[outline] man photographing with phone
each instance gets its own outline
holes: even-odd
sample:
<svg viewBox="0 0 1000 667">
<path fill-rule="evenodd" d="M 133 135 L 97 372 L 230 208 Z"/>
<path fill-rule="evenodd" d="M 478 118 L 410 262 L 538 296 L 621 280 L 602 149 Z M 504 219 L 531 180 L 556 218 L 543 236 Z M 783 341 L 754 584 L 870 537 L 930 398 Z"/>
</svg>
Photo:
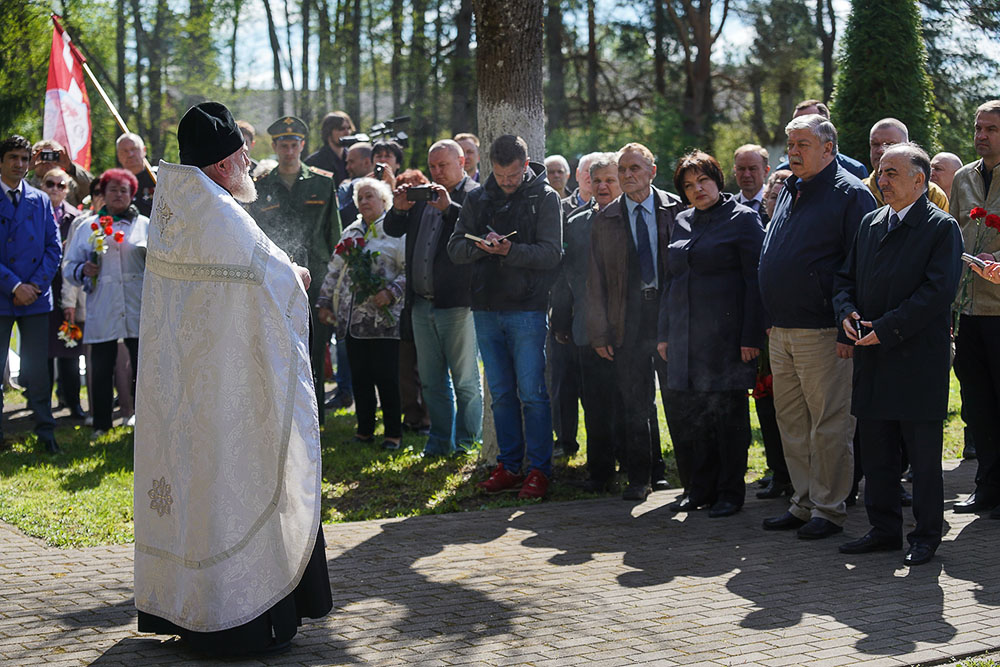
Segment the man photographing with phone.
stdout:
<svg viewBox="0 0 1000 667">
<path fill-rule="evenodd" d="M 885 151 L 878 166 L 878 184 L 887 205 L 864 216 L 843 268 L 835 277 L 833 302 L 845 334 L 855 344 L 852 406 L 861 434 L 861 457 L 866 480 L 865 503 L 871 529 L 866 535 L 840 546 L 841 553 L 856 554 L 901 549 L 903 521 L 899 488 L 901 453 L 905 448 L 913 474 L 913 511 L 917 527 L 907 535 L 910 546 L 903 563 L 910 566 L 929 562 L 941 540 L 943 524 L 942 440 L 949 394 L 951 305 L 961 276 L 962 235 L 956 221 L 926 198 L 931 166 L 929 156 L 915 143 L 899 143 Z"/>
<path fill-rule="evenodd" d="M 83 200 L 89 193 L 90 184 L 93 180 L 92 174 L 80 165 L 71 160 L 68 153 L 60 143 L 51 139 L 45 139 L 35 143 L 32 147 L 30 169 L 34 174 L 32 185 L 40 188 L 48 172 L 57 167 L 62 168 L 74 182 L 66 197 L 66 201 L 71 205 L 79 207 Z"/>
</svg>

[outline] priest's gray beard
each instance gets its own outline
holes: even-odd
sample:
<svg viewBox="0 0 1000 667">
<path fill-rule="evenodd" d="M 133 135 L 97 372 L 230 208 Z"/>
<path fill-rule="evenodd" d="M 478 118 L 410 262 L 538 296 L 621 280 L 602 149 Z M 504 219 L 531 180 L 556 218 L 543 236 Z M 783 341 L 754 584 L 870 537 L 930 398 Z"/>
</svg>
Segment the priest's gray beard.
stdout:
<svg viewBox="0 0 1000 667">
<path fill-rule="evenodd" d="M 253 181 L 249 172 L 240 170 L 236 172 L 242 175 L 239 178 L 235 179 L 228 189 L 237 201 L 243 203 L 251 203 L 256 201 L 258 195 Z"/>
</svg>

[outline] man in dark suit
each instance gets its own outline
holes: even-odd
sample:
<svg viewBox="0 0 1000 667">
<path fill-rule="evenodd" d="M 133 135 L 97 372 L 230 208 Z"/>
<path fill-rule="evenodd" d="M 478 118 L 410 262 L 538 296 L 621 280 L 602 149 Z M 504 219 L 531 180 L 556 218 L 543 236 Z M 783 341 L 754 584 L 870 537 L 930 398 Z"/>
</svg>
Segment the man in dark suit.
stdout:
<svg viewBox="0 0 1000 667">
<path fill-rule="evenodd" d="M 20 337 L 21 383 L 27 387 L 28 405 L 35 417 L 37 438 L 50 454 L 60 452 L 54 436 L 54 421 L 51 409 L 51 382 L 47 371 L 49 314 L 53 307 L 51 284 L 60 266 L 61 242 L 51 202 L 46 194 L 28 185 L 25 179 L 31 156 L 31 144 L 24 137 L 13 135 L 0 143 L 0 235 L 6 242 L 0 245 L 0 366 L 6 365 L 12 328 L 17 323 Z M 2 427 L 0 429 L 0 450 L 3 446 Z M 3 399 L 0 393 L 0 413 L 3 406 Z"/>
<path fill-rule="evenodd" d="M 658 306 L 664 266 L 662 249 L 668 245 L 674 219 L 680 208 L 678 197 L 651 186 L 656 173 L 655 159 L 648 147 L 630 142 L 617 153 L 618 172 L 623 196 L 610 204 L 593 218 L 591 233 L 591 260 L 588 276 L 587 331 L 591 345 L 600 357 L 613 362 L 616 381 L 624 406 L 625 456 L 629 483 L 623 493 L 624 500 L 643 501 L 651 491 L 654 467 L 662 465 L 662 455 L 654 431 L 658 429 L 654 401 L 654 358 L 656 354 Z"/>
<path fill-rule="evenodd" d="M 929 562 L 941 540 L 943 520 L 942 443 L 949 391 L 951 306 L 961 275 L 962 234 L 955 219 L 929 202 L 926 194 L 930 176 L 930 158 L 917 144 L 901 143 L 888 148 L 880 160 L 877 183 L 888 205 L 865 215 L 844 266 L 836 276 L 834 304 L 845 332 L 855 344 L 852 405 L 864 444 L 861 450 L 866 479 L 865 504 L 872 528 L 865 536 L 840 546 L 841 553 L 856 554 L 900 549 L 903 523 L 899 490 L 900 455 L 904 446 L 913 470 L 913 510 L 917 527 L 907 535 L 910 547 L 903 561 L 907 566 Z"/>
</svg>

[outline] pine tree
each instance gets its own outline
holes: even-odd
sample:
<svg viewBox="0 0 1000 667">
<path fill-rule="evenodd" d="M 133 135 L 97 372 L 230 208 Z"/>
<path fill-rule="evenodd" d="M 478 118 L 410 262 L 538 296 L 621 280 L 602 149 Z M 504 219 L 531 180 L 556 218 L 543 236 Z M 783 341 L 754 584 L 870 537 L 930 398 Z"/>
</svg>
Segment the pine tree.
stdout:
<svg viewBox="0 0 1000 667">
<path fill-rule="evenodd" d="M 871 126 L 883 117 L 895 117 L 908 126 L 910 140 L 920 144 L 932 155 L 937 147 L 938 123 L 934 109 L 933 85 L 926 69 L 927 56 L 922 33 L 919 9 L 915 0 L 855 0 L 845 33 L 843 54 L 840 60 L 832 110 L 833 121 L 838 130 L 840 151 L 864 162 L 869 153 L 868 140 Z"/>
</svg>

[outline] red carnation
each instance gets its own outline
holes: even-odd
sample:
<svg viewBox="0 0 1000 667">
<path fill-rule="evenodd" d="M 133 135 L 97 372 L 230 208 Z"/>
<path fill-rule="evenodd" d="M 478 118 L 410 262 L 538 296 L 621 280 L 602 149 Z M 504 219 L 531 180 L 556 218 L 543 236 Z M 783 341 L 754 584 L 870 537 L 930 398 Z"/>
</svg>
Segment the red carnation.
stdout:
<svg viewBox="0 0 1000 667">
<path fill-rule="evenodd" d="M 104 228 L 104 235 L 109 236 L 113 234 L 113 230 L 112 226 L 109 225 Z"/>
<path fill-rule="evenodd" d="M 984 208 L 980 207 L 974 207 L 970 212 L 970 218 L 975 219 L 979 219 L 984 218 L 989 214 Z"/>
<path fill-rule="evenodd" d="M 986 226 L 994 229 L 1000 232 L 1000 215 L 994 214 L 990 214 L 986 216 L 984 223 Z"/>
<path fill-rule="evenodd" d="M 339 255 L 343 254 L 345 250 L 344 244 L 341 242 L 342 243 L 338 243 L 335 247 L 334 254 Z"/>
<path fill-rule="evenodd" d="M 114 239 L 117 243 L 122 243 L 124 239 L 124 233 L 121 231 L 115 232 Z"/>
<path fill-rule="evenodd" d="M 354 247 L 354 239 L 352 238 L 347 238 L 342 242 L 346 249 L 350 249 Z"/>
<path fill-rule="evenodd" d="M 364 238 L 359 238 L 357 241 L 357 247 L 360 248 L 364 248 L 366 244 L 366 242 Z"/>
<path fill-rule="evenodd" d="M 91 229 L 94 231 L 97 231 L 100 227 L 98 223 L 97 222 L 93 222 L 91 225 Z"/>
<path fill-rule="evenodd" d="M 103 225 L 111 225 L 113 222 L 113 217 L 109 215 L 99 217 L 99 222 Z"/>
</svg>

